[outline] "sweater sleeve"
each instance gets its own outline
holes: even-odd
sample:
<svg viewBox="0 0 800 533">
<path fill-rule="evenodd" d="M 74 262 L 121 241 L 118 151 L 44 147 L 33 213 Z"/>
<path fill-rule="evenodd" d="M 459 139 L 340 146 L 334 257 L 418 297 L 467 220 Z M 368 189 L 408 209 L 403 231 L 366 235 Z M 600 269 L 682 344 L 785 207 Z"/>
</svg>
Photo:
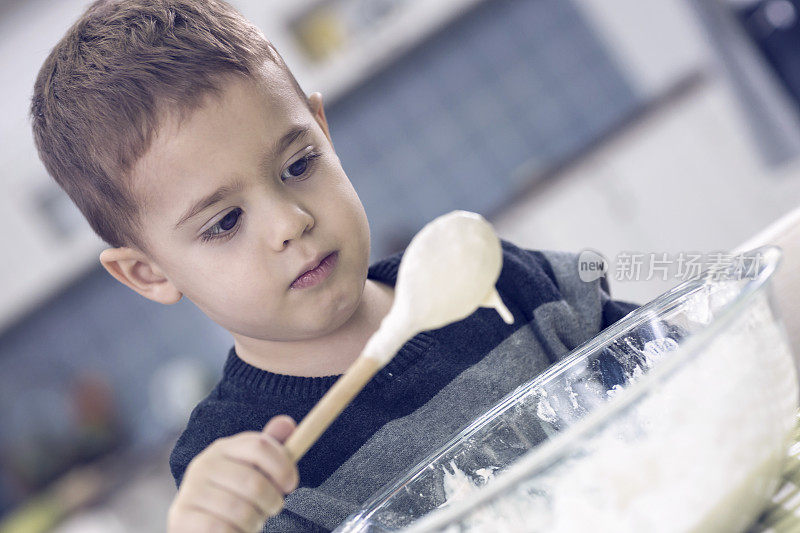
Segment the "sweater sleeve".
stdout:
<svg viewBox="0 0 800 533">
<path fill-rule="evenodd" d="M 606 275 L 599 276 L 595 279 L 587 280 L 581 278 L 578 267 L 579 253 L 547 250 L 542 250 L 542 254 L 547 259 L 551 273 L 562 297 L 591 328 L 595 334 L 609 326 L 639 307 L 641 305 L 621 300 L 615 300 L 611 298 L 608 280 Z"/>
<path fill-rule="evenodd" d="M 169 464 L 176 486 L 180 487 L 185 471 L 190 461 L 218 437 L 212 430 L 214 426 L 208 422 L 213 416 L 209 411 L 209 404 L 205 401 L 196 406 L 192 413 L 185 429 L 178 439 L 169 457 Z"/>
<path fill-rule="evenodd" d="M 506 288 L 506 294 L 513 292 L 515 299 L 532 312 L 524 318 L 529 321 L 539 340 L 551 357 L 553 362 L 559 360 L 580 345 L 598 335 L 601 331 L 624 317 L 640 306 L 634 303 L 612 299 L 610 294 L 608 280 L 605 276 L 582 277 L 579 270 L 580 254 L 566 251 L 544 250 L 532 250 L 519 247 L 507 241 L 501 240 L 504 250 L 504 269 L 509 269 L 509 278 L 517 280 Z"/>
<path fill-rule="evenodd" d="M 640 306 L 637 304 L 611 298 L 607 276 L 603 275 L 590 280 L 581 279 L 578 266 L 579 254 L 559 251 L 543 251 L 542 253 L 547 259 L 551 269 L 551 273 L 567 306 L 579 319 L 583 326 L 582 341 L 587 341 L 596 336 L 603 330 L 620 320 Z M 603 382 L 607 389 L 626 382 L 626 372 L 621 363 L 608 348 L 597 356 L 596 364 Z"/>
<path fill-rule="evenodd" d="M 641 305 L 621 300 L 613 300 L 611 297 L 607 278 L 604 276 L 600 278 L 600 284 L 599 288 L 600 292 L 602 309 L 602 320 L 600 330 L 604 329 L 616 322 L 639 307 Z"/>
<path fill-rule="evenodd" d="M 186 428 L 177 441 L 171 453 L 169 460 L 170 469 L 177 487 L 181 484 L 186 468 L 191 460 L 217 439 L 230 436 L 245 431 L 260 431 L 266 421 L 251 408 L 231 402 L 219 400 L 210 396 L 197 405 L 191 415 Z"/>
</svg>

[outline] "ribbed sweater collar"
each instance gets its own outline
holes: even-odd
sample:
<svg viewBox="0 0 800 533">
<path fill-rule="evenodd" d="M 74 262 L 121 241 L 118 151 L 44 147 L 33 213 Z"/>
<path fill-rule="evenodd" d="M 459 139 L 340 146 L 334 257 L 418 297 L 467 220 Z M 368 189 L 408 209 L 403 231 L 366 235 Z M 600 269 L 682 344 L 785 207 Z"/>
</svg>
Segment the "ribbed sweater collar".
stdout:
<svg viewBox="0 0 800 533">
<path fill-rule="evenodd" d="M 238 357 L 233 346 L 231 347 L 223 370 L 224 380 L 241 387 L 264 394 L 299 397 L 321 397 L 340 376 L 306 377 L 275 373 L 252 366 Z M 429 332 L 421 332 L 405 343 L 391 361 L 370 381 L 367 388 L 381 387 L 408 368 L 423 354 L 428 350 L 435 340 Z M 367 278 L 395 286 L 398 268 L 403 252 L 399 252 L 375 263 L 369 267 Z"/>
</svg>

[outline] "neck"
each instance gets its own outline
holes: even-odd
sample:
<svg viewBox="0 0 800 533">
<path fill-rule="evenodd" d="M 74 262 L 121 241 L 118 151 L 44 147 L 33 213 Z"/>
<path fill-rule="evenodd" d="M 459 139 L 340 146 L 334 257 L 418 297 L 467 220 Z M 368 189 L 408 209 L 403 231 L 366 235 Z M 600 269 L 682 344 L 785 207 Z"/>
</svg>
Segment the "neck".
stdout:
<svg viewBox="0 0 800 533">
<path fill-rule="evenodd" d="M 359 306 L 350 319 L 335 332 L 318 338 L 289 343 L 285 341 L 280 348 L 276 348 L 274 341 L 265 349 L 263 341 L 234 335 L 234 347 L 239 358 L 252 366 L 275 373 L 310 377 L 342 374 L 356 359 L 391 307 L 394 293 L 393 287 L 367 278 Z"/>
</svg>

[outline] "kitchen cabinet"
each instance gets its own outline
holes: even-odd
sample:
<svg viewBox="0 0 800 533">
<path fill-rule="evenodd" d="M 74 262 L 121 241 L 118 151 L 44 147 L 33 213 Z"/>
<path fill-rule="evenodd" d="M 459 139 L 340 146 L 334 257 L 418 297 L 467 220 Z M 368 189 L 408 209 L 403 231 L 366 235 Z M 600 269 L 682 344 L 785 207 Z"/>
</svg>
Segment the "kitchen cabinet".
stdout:
<svg viewBox="0 0 800 533">
<path fill-rule="evenodd" d="M 261 28 L 287 63 L 306 93 L 321 91 L 327 103 L 334 101 L 359 82 L 383 68 L 410 48 L 477 4 L 486 0 L 352 0 L 284 0 L 267 3 L 251 0 L 235 0 L 231 2 Z M 342 34 L 329 47 L 330 53 L 315 61 L 300 37 L 303 32 L 297 27 L 316 18 L 316 32 Z"/>
</svg>

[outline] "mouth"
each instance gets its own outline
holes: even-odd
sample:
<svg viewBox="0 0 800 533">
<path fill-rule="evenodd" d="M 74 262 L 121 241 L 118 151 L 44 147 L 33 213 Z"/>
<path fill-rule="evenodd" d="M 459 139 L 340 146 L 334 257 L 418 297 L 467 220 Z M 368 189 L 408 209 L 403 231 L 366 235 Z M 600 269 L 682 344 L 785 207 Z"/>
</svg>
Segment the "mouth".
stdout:
<svg viewBox="0 0 800 533">
<path fill-rule="evenodd" d="M 338 250 L 325 254 L 324 257 L 315 259 L 310 264 L 305 266 L 303 272 L 294 280 L 290 286 L 291 289 L 298 289 L 310 287 L 319 284 L 328 277 L 335 267 L 338 261 Z"/>
</svg>

